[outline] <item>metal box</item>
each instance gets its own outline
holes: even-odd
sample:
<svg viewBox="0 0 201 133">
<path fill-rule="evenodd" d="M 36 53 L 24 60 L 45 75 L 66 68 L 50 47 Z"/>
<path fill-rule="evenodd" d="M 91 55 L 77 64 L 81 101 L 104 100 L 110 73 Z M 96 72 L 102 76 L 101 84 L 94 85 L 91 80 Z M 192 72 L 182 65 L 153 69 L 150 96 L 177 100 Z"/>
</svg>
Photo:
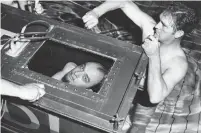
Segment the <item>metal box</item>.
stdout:
<svg viewBox="0 0 201 133">
<path fill-rule="evenodd" d="M 18 84 L 23 84 L 35 82 L 45 84 L 46 95 L 38 101 L 34 103 L 34 108 L 42 109 L 50 113 L 55 113 L 60 115 L 102 130 L 108 132 L 121 132 L 121 127 L 124 122 L 137 89 L 135 72 L 143 50 L 140 47 L 101 35 L 96 34 L 86 30 L 66 24 L 62 24 L 54 20 L 50 20 L 41 16 L 37 16 L 33 14 L 2 5 L 2 13 L 7 14 L 1 20 L 3 29 L 11 31 L 11 29 L 8 21 L 16 21 L 12 19 L 22 20 L 26 24 L 29 22 L 36 20 L 43 20 L 53 27 L 46 36 L 50 39 L 40 42 L 30 42 L 20 54 L 18 57 L 12 57 L 5 54 L 6 50 L 2 48 L 1 55 L 1 73 L 3 78 Z M 62 67 L 67 61 L 72 61 L 78 64 L 89 61 L 97 61 L 104 65 L 108 71 L 107 78 L 96 88 L 92 91 L 88 89 L 78 88 L 63 82 L 51 78 L 51 75 Z M 54 49 L 53 54 L 51 57 L 51 49 Z"/>
</svg>

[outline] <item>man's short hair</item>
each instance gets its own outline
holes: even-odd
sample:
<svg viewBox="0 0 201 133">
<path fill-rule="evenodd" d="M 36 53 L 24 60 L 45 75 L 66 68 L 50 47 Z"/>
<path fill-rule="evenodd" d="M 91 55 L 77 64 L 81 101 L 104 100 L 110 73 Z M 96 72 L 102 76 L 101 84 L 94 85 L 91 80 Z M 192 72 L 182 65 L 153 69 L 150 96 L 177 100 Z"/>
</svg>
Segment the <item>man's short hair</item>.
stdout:
<svg viewBox="0 0 201 133">
<path fill-rule="evenodd" d="M 198 15 L 195 9 L 193 9 L 180 2 L 174 2 L 173 4 L 168 7 L 168 8 L 164 10 L 164 13 L 167 12 L 171 14 L 177 30 L 182 30 L 186 33 L 190 33 L 195 27 L 198 22 Z"/>
</svg>

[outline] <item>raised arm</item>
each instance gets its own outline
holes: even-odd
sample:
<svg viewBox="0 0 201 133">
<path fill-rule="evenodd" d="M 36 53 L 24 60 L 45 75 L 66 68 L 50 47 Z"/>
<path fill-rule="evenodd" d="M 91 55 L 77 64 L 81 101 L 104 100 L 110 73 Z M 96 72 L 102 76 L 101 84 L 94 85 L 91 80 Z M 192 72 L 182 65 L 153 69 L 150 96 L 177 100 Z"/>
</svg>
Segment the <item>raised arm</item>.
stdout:
<svg viewBox="0 0 201 133">
<path fill-rule="evenodd" d="M 82 18 L 85 24 L 85 27 L 89 29 L 90 29 L 97 25 L 98 24 L 98 20 L 100 16 L 101 17 L 104 14 L 108 12 L 116 9 L 121 8 L 124 6 L 125 2 L 126 1 L 118 1 L 110 0 L 106 0 L 106 1 L 97 7 L 90 11 L 85 14 Z"/>
<path fill-rule="evenodd" d="M 153 18 L 148 15 L 141 10 L 139 8 L 136 4 L 131 1 L 118 1 L 108 0 L 99 6 L 95 8 L 91 11 L 89 12 L 84 16 L 83 17 L 83 21 L 86 23 L 85 26 L 90 29 L 94 27 L 98 22 L 98 18 L 107 12 L 120 8 L 132 21 L 142 29 L 143 33 L 143 41 L 147 36 L 152 35 L 153 35 L 154 32 L 153 27 L 154 27 L 156 23 Z"/>
<path fill-rule="evenodd" d="M 142 32 L 143 32 L 142 37 L 143 40 L 149 36 L 149 35 L 153 35 L 154 33 L 154 29 L 153 29 L 156 24 L 155 20 L 150 16 L 141 10 L 135 3 L 131 1 L 127 1 L 121 9 L 133 22 L 141 28 Z"/>
</svg>

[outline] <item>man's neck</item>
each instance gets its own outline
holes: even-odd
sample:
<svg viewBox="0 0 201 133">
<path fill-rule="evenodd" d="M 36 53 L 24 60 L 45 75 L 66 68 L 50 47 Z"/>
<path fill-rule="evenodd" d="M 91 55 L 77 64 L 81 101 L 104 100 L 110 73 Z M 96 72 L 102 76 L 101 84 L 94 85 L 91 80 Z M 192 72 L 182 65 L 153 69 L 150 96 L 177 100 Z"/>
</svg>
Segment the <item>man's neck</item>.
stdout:
<svg viewBox="0 0 201 133">
<path fill-rule="evenodd" d="M 160 49 L 160 54 L 161 56 L 168 55 L 172 55 L 176 54 L 175 51 L 181 50 L 181 48 L 180 44 L 181 40 L 174 40 L 174 41 L 167 43 L 165 43 L 161 44 Z"/>
</svg>

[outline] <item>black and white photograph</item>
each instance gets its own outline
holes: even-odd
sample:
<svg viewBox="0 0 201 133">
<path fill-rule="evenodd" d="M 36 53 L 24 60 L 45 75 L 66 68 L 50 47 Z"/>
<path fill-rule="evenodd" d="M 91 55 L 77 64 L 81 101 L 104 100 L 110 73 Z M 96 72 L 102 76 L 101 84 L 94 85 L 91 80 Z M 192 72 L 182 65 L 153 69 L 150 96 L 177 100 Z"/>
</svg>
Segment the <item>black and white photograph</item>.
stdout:
<svg viewBox="0 0 201 133">
<path fill-rule="evenodd" d="M 0 133 L 201 133 L 201 1 L 184 1 L 170 0 L 166 1 L 154 0 L 90 0 L 12 0 L 1 0 L 1 41 L 0 45 L 1 53 L 1 71 L 0 89 L 1 103 L 0 107 L 1 111 L 1 128 Z"/>
</svg>

